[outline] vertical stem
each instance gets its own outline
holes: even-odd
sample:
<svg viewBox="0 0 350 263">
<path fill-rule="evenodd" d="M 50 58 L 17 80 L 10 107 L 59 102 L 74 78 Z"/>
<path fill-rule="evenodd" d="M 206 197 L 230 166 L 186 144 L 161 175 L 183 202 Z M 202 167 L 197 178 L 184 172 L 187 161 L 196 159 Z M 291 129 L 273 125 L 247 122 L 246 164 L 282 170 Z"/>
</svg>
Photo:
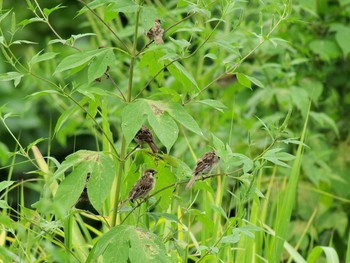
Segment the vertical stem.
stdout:
<svg viewBox="0 0 350 263">
<path fill-rule="evenodd" d="M 115 209 L 113 210 L 111 226 L 113 227 L 116 225 L 118 210 L 119 198 L 120 194 L 121 182 L 123 172 L 125 163 L 126 147 L 126 143 L 124 135 L 122 133 L 121 139 L 121 143 L 120 160 L 118 169 L 117 174 L 117 179 L 116 186 L 114 203 Z M 139 7 L 136 16 L 134 35 L 133 47 L 131 52 L 131 56 L 129 73 L 128 90 L 127 99 L 127 103 L 131 102 L 133 82 L 133 77 L 135 57 L 137 45 L 138 31 L 138 27 L 141 10 L 143 0 L 139 0 Z"/>
</svg>

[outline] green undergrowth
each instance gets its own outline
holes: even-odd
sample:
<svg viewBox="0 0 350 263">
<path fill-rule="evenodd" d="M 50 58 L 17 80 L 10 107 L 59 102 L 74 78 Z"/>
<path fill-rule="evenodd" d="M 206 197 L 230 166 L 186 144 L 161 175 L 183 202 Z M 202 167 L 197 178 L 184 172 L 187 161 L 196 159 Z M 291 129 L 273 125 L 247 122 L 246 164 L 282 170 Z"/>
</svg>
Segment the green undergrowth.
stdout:
<svg viewBox="0 0 350 263">
<path fill-rule="evenodd" d="M 1 1 L 0 28 L 1 61 L 0 156 L 1 169 L 0 190 L 0 262 L 312 262 L 349 262 L 349 192 L 347 146 L 349 142 L 348 125 L 349 95 L 340 88 L 350 89 L 345 75 L 350 50 L 346 44 L 349 34 L 346 23 L 350 5 L 345 1 L 332 5 L 324 0 L 317 4 L 283 0 L 259 1 L 155 1 L 132 0 L 53 1 L 25 0 L 10 4 Z M 145 198 L 118 208 L 142 173 L 149 168 L 157 170 L 155 189 Z M 213 150 L 220 156 L 220 164 L 210 173 L 198 179 L 191 190 L 185 189 L 197 160 L 206 152 Z M 134 136 L 143 124 L 149 127 L 161 151 L 154 154 L 147 145 L 135 148 Z M 146 35 L 155 24 L 155 18 L 161 21 L 163 44 L 157 44 Z"/>
</svg>

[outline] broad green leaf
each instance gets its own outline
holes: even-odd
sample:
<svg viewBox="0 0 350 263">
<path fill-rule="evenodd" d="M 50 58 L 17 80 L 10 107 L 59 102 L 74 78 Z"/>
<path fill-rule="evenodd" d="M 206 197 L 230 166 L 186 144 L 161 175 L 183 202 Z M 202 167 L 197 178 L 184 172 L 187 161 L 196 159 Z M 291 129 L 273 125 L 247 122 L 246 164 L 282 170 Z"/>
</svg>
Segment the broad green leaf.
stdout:
<svg viewBox="0 0 350 263">
<path fill-rule="evenodd" d="M 121 124 L 122 129 L 127 145 L 130 143 L 147 118 L 147 114 L 149 113 L 149 108 L 145 101 L 143 100 L 138 100 L 134 102 L 127 105 L 124 109 L 121 115 L 122 121 L 122 126 Z"/>
<path fill-rule="evenodd" d="M 336 41 L 340 47 L 343 53 L 345 59 L 347 57 L 350 51 L 349 42 L 350 44 L 350 31 L 349 27 L 341 24 L 334 24 L 329 28 L 333 31 L 336 31 L 335 37 Z"/>
<path fill-rule="evenodd" d="M 130 0 L 120 0 L 116 1 L 112 9 L 115 12 L 132 13 L 136 12 L 138 10 L 139 6 L 134 1 Z"/>
<path fill-rule="evenodd" d="M 84 52 L 80 52 L 69 56 L 65 58 L 60 62 L 55 71 L 54 74 L 60 73 L 60 72 L 80 67 L 81 66 L 88 63 L 91 60 L 98 54 L 104 52 L 102 51 L 104 50 L 101 49 L 97 50 L 93 50 Z"/>
<path fill-rule="evenodd" d="M 103 204 L 110 192 L 116 169 L 112 160 L 109 156 L 101 152 L 97 152 L 84 150 L 81 150 L 68 156 L 56 172 L 53 177 L 56 178 L 60 175 L 68 170 L 74 170 L 68 175 L 67 175 L 60 185 L 54 198 L 55 210 L 60 217 L 64 216 L 71 207 L 76 203 L 86 184 L 86 180 L 88 176 L 90 177 L 87 186 L 88 195 L 91 203 L 97 211 L 101 213 L 102 211 Z"/>
<path fill-rule="evenodd" d="M 236 74 L 238 82 L 243 86 L 248 88 L 251 89 L 251 82 L 247 76 L 241 73 L 238 73 Z"/>
<path fill-rule="evenodd" d="M 199 135 L 203 135 L 203 134 L 200 128 L 197 123 L 191 115 L 187 113 L 187 112 L 184 108 L 184 107 L 177 103 L 173 103 L 171 102 L 167 104 L 169 105 L 167 110 L 170 115 L 178 122 L 188 129 Z"/>
<path fill-rule="evenodd" d="M 148 117 L 148 121 L 154 132 L 159 139 L 162 143 L 167 149 L 167 152 L 169 152 L 171 148 L 174 144 L 178 136 L 179 129 L 176 123 L 170 116 L 167 112 L 163 111 L 162 112 L 158 111 L 157 110 L 153 111 L 156 106 L 157 108 L 157 106 L 153 104 L 149 105 L 151 106 L 153 114 L 149 114 Z"/>
<path fill-rule="evenodd" d="M 89 66 L 88 73 L 88 82 L 91 82 L 100 77 L 106 72 L 108 66 L 112 66 L 113 65 L 115 61 L 115 57 L 113 51 L 114 50 L 110 48 L 106 48 L 108 49 L 105 49 L 95 57 L 92 61 Z"/>
<path fill-rule="evenodd" d="M 2 164 L 4 166 L 7 162 L 10 156 L 10 152 L 6 144 L 0 141 L 0 164 Z M 0 184 L 1 186 L 1 182 Z"/>
<path fill-rule="evenodd" d="M 164 61 L 160 61 L 160 59 L 164 54 L 165 53 L 161 50 L 148 50 L 142 57 L 139 64 L 140 67 L 147 67 L 150 74 L 152 76 L 156 75 L 164 66 Z M 160 82 L 163 78 L 163 72 L 156 77 L 157 81 Z"/>
<path fill-rule="evenodd" d="M 109 194 L 110 194 L 113 182 L 116 172 L 116 168 L 114 163 L 112 159 L 107 155 L 103 153 L 97 153 L 96 158 L 92 160 L 94 163 L 93 169 L 87 186 L 87 190 L 90 202 L 93 206 L 98 212 L 102 213 L 103 206 L 104 202 Z"/>
<path fill-rule="evenodd" d="M 145 30 L 148 30 L 154 26 L 154 19 L 156 18 L 160 18 L 160 17 L 159 13 L 155 7 L 151 6 L 142 6 L 141 14 L 140 16 L 140 20 L 142 25 Z"/>
<path fill-rule="evenodd" d="M 335 42 L 327 39 L 321 40 L 314 40 L 310 42 L 309 47 L 313 52 L 319 56 L 321 60 L 328 62 L 335 59 L 339 58 L 341 54 L 339 48 Z"/>
<path fill-rule="evenodd" d="M 156 235 L 151 232 L 132 226 L 121 225 L 112 228 L 106 233 L 100 237 L 90 253 L 86 262 L 97 262 L 101 260 L 105 263 L 125 262 L 140 263 L 169 263 L 173 261 L 168 256 L 162 240 Z"/>
<path fill-rule="evenodd" d="M 78 200 L 84 188 L 86 181 L 87 176 L 91 173 L 91 168 L 92 162 L 87 161 L 81 163 L 74 168 L 73 172 L 66 176 L 66 178 L 60 183 L 54 198 L 54 208 L 57 218 L 62 218 L 66 216 L 69 210 Z"/>
<path fill-rule="evenodd" d="M 169 66 L 168 65 L 168 69 L 171 74 L 172 75 L 173 75 L 175 79 L 182 83 L 186 90 L 190 90 L 190 89 L 192 85 L 194 86 L 199 90 L 198 84 L 197 83 L 191 73 L 186 69 L 178 62 L 176 62 Z"/>
</svg>

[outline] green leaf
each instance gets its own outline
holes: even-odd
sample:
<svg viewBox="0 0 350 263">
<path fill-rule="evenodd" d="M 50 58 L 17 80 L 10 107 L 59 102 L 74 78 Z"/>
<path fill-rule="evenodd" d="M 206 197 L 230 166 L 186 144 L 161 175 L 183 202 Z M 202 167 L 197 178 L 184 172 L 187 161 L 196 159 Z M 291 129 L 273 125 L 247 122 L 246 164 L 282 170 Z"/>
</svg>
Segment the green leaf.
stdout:
<svg viewBox="0 0 350 263">
<path fill-rule="evenodd" d="M 54 207 L 55 213 L 58 218 L 62 218 L 66 216 L 71 207 L 77 202 L 84 188 L 88 174 L 91 173 L 91 162 L 84 162 L 74 168 L 74 171 L 69 174 L 58 187 L 56 194 L 54 198 Z"/>
<path fill-rule="evenodd" d="M 46 21 L 42 18 L 34 17 L 35 18 L 26 19 L 20 22 L 19 25 L 24 26 L 25 26 L 32 23 L 39 22 L 44 22 Z"/>
<path fill-rule="evenodd" d="M 160 18 L 159 12 L 158 12 L 156 8 L 148 6 L 142 6 L 141 14 L 140 16 L 140 20 L 142 25 L 145 30 L 148 30 L 154 26 L 154 19 L 156 18 Z"/>
<path fill-rule="evenodd" d="M 252 83 L 261 88 L 265 88 L 265 87 L 262 82 L 261 82 L 257 79 L 251 76 L 244 75 L 252 82 Z"/>
<path fill-rule="evenodd" d="M 136 3 L 131 0 L 118 0 L 114 5 L 112 9 L 115 12 L 131 13 L 135 13 L 138 9 L 140 7 Z"/>
<path fill-rule="evenodd" d="M 310 112 L 310 117 L 323 128 L 325 127 L 329 127 L 333 129 L 334 133 L 339 137 L 339 131 L 337 126 L 333 119 L 331 118 L 326 114 L 322 112 L 323 113 L 314 112 Z"/>
<path fill-rule="evenodd" d="M 169 66 L 168 67 L 169 72 L 173 75 L 175 79 L 182 83 L 184 87 L 188 90 L 190 89 L 192 85 L 196 87 L 198 91 L 199 90 L 200 90 L 197 83 L 191 73 L 186 69 L 178 62 L 176 62 Z"/>
<path fill-rule="evenodd" d="M 25 75 L 17 72 L 8 72 L 6 73 L 0 74 L 0 81 L 7 81 L 14 80 L 14 85 L 16 88 L 18 84 L 19 84 L 21 80 L 21 78 Z"/>
<path fill-rule="evenodd" d="M 178 122 L 188 129 L 199 135 L 203 135 L 203 134 L 200 128 L 197 123 L 191 115 L 187 113 L 183 106 L 177 103 L 171 103 L 171 101 L 168 105 L 168 109 L 167 110 L 170 115 Z"/>
<path fill-rule="evenodd" d="M 340 47 L 343 53 L 345 59 L 347 57 L 350 51 L 350 45 L 349 47 L 350 39 L 350 28 L 347 26 L 340 24 L 334 24 L 329 28 L 333 31 L 336 31 L 336 33 L 335 37 L 336 41 Z"/>
<path fill-rule="evenodd" d="M 121 115 L 122 121 L 121 127 L 122 127 L 123 134 L 124 134 L 127 145 L 130 143 L 147 118 L 147 114 L 149 113 L 149 108 L 145 101 L 143 100 L 138 100 L 133 103 L 128 104 L 124 109 Z"/>
<path fill-rule="evenodd" d="M 221 102 L 217 100 L 209 99 L 204 100 L 196 101 L 196 102 L 207 105 L 221 112 L 225 112 L 224 111 L 227 107 Z"/>
<path fill-rule="evenodd" d="M 92 82 L 93 81 L 97 78 L 102 76 L 106 71 L 108 66 L 112 66 L 115 62 L 115 58 L 114 53 L 112 48 L 106 48 L 108 49 L 103 49 L 103 51 L 94 58 L 89 66 L 88 73 L 88 82 Z"/>
<path fill-rule="evenodd" d="M 8 16 L 12 10 L 10 10 L 0 16 L 0 23 L 4 18 L 5 20 L 6 16 Z"/>
<path fill-rule="evenodd" d="M 49 52 L 42 54 L 40 53 L 43 51 L 41 51 L 34 56 L 32 58 L 29 63 L 31 66 L 35 64 L 40 62 L 49 60 L 55 58 L 58 53 L 53 52 Z"/>
<path fill-rule="evenodd" d="M 106 233 L 100 237 L 90 253 L 86 262 L 97 262 L 101 260 L 105 263 L 123 262 L 142 263 L 168 263 L 172 262 L 168 256 L 164 245 L 161 239 L 156 235 L 151 232 L 132 226 L 121 225 L 112 228 Z"/>
<path fill-rule="evenodd" d="M 241 73 L 237 73 L 236 76 L 238 81 L 241 85 L 250 89 L 251 89 L 251 82 L 247 76 Z"/>
<path fill-rule="evenodd" d="M 147 67 L 149 72 L 152 76 L 156 75 L 164 66 L 164 61 L 160 61 L 160 59 L 164 54 L 165 53 L 161 50 L 157 49 L 158 50 L 150 50 L 145 53 L 142 57 L 139 64 L 140 67 Z M 163 73 L 162 71 L 156 78 L 159 83 L 163 78 Z"/>
<path fill-rule="evenodd" d="M 162 143 L 167 149 L 168 153 L 174 144 L 178 136 L 179 129 L 176 123 L 167 113 L 164 108 L 162 110 L 160 103 L 148 101 L 150 109 L 152 114 L 148 114 L 148 121 L 157 136 Z"/>
<path fill-rule="evenodd" d="M 115 178 L 116 168 L 114 163 L 112 159 L 107 155 L 103 153 L 96 153 L 95 157 L 92 155 L 90 156 L 96 159 L 93 159 L 94 163 L 92 172 L 87 186 L 87 190 L 90 202 L 97 211 L 102 215 L 102 211 L 104 202 L 108 196 L 110 194 L 114 178 Z"/>
<path fill-rule="evenodd" d="M 314 248 L 313 249 L 307 259 L 307 263 L 313 263 L 318 262 L 318 260 L 323 251 L 326 256 L 327 260 L 327 262 L 332 263 L 339 263 L 339 259 L 337 253 L 334 248 L 330 247 L 322 246 L 318 246 Z"/>
<path fill-rule="evenodd" d="M 56 178 L 68 170 L 73 169 L 73 172 L 66 176 L 65 178 L 59 186 L 56 194 L 54 198 L 54 202 L 55 210 L 58 216 L 61 217 L 65 216 L 69 209 L 76 203 L 86 184 L 86 179 L 89 174 L 90 178 L 87 187 L 89 199 L 94 208 L 100 213 L 102 213 L 103 204 L 110 192 L 114 178 L 115 170 L 116 170 L 112 159 L 107 155 L 101 152 L 89 151 L 83 149 L 68 156 L 66 159 L 55 173 L 53 178 Z"/>
<path fill-rule="evenodd" d="M 44 7 L 43 11 L 47 18 L 48 17 L 49 17 L 50 14 L 55 11 L 61 9 L 66 8 L 66 6 L 61 6 L 61 4 L 60 4 L 55 7 L 49 9 L 45 8 Z"/>
<path fill-rule="evenodd" d="M 285 152 L 280 152 L 284 149 L 280 148 L 277 148 L 269 150 L 261 157 L 264 159 L 283 167 L 289 168 L 291 167 L 282 161 L 289 161 L 295 159 L 295 156 Z"/>
<path fill-rule="evenodd" d="M 14 181 L 3 181 L 1 182 L 0 183 L 0 192 L 12 185 L 12 184 L 16 182 Z"/>
<path fill-rule="evenodd" d="M 100 53 L 105 52 L 101 49 L 97 49 L 99 50 L 93 50 L 84 52 L 80 52 L 69 56 L 63 59 L 59 64 L 56 69 L 54 73 L 55 74 L 60 73 L 60 72 L 72 69 L 77 68 L 87 63 Z"/>
<path fill-rule="evenodd" d="M 319 56 L 321 60 L 328 62 L 335 59 L 339 58 L 341 54 L 339 48 L 335 42 L 330 40 L 325 39 L 323 40 L 314 40 L 310 42 L 309 47 L 313 52 Z"/>
</svg>

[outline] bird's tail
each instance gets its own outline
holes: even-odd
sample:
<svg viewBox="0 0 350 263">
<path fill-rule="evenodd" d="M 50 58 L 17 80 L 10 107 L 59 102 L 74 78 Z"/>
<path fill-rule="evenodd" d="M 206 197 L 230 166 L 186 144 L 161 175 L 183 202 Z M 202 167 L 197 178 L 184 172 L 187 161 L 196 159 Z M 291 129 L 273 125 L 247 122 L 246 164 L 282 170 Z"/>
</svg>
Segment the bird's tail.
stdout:
<svg viewBox="0 0 350 263">
<path fill-rule="evenodd" d="M 159 152 L 160 149 L 158 148 L 154 142 L 149 142 L 149 145 L 153 152 L 154 153 L 155 153 Z"/>
<path fill-rule="evenodd" d="M 130 199 L 131 198 L 127 198 L 127 199 L 120 203 L 119 207 L 118 205 L 118 210 L 120 210 Z"/>
<path fill-rule="evenodd" d="M 188 183 L 185 188 L 188 189 L 190 189 L 193 185 L 196 180 L 197 176 L 193 175 L 189 182 Z"/>
</svg>

